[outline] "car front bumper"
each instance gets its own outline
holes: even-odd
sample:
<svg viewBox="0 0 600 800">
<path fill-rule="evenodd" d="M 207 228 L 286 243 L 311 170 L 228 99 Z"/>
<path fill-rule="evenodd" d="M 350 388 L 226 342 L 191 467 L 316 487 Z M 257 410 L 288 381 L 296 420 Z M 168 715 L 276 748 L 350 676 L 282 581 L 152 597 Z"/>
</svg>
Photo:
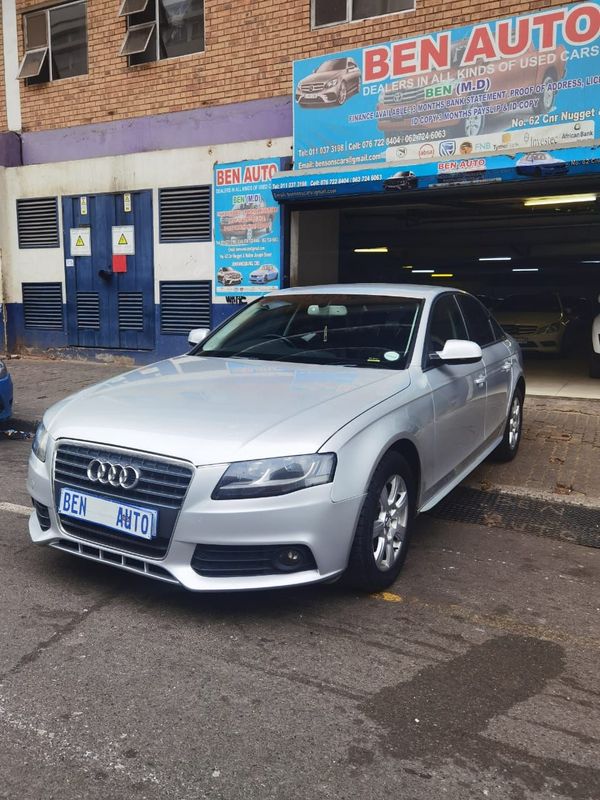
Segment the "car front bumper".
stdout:
<svg viewBox="0 0 600 800">
<path fill-rule="evenodd" d="M 32 513 L 28 529 L 35 544 L 48 545 L 84 558 L 109 564 L 131 572 L 178 584 L 191 591 L 228 591 L 276 588 L 320 582 L 334 578 L 346 568 L 355 528 L 363 498 L 357 497 L 341 502 L 332 502 L 332 484 L 317 486 L 279 497 L 244 500 L 213 501 L 211 495 L 224 470 L 224 464 L 196 468 L 172 534 L 170 544 L 164 558 L 152 558 L 138 554 L 127 545 L 133 540 L 124 534 L 122 547 L 108 546 L 67 533 L 61 525 L 56 509 L 50 467 L 52 456 L 50 451 L 44 464 L 31 453 L 27 486 L 33 500 L 47 510 L 48 530 L 43 530 L 37 510 Z M 277 572 L 273 574 L 248 574 L 220 577 L 202 575 L 192 568 L 192 561 L 197 545 L 215 545 L 237 547 L 252 545 L 306 546 L 311 550 L 316 566 L 296 572 Z"/>
<path fill-rule="evenodd" d="M 6 375 L 4 378 L 0 379 L 0 421 L 10 418 L 12 414 L 13 396 L 13 385 L 10 375 Z"/>
</svg>

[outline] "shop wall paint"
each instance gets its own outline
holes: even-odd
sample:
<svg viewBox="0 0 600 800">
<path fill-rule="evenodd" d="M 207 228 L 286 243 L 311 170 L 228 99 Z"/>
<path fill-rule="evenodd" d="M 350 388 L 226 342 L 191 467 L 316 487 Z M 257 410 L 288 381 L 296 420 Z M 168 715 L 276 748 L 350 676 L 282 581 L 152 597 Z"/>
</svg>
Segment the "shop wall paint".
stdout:
<svg viewBox="0 0 600 800">
<path fill-rule="evenodd" d="M 214 244 L 210 243 L 161 244 L 158 239 L 158 188 L 179 186 L 212 184 L 215 161 L 230 161 L 239 157 L 254 159 L 268 157 L 272 152 L 285 153 L 291 151 L 291 138 L 270 141 L 263 141 L 133 154 L 129 155 L 6 169 L 0 177 L 0 199 L 6 212 L 0 216 L 0 246 L 3 251 L 5 303 L 21 303 L 21 283 L 35 281 L 64 281 L 65 259 L 62 243 L 60 248 L 39 250 L 18 249 L 16 198 L 59 196 L 153 189 L 154 239 L 156 291 L 155 299 L 158 304 L 158 280 L 214 280 Z M 62 231 L 62 213 L 58 221 Z"/>
<path fill-rule="evenodd" d="M 531 147 L 552 148 L 588 143 L 600 136 L 600 0 L 595 0 L 435 33 L 296 62 L 294 66 L 294 135 L 296 168 L 363 166 L 374 163 L 446 159 L 463 154 L 462 146 L 470 153 L 513 152 Z M 352 61 L 361 75 L 358 85 Z"/>
</svg>

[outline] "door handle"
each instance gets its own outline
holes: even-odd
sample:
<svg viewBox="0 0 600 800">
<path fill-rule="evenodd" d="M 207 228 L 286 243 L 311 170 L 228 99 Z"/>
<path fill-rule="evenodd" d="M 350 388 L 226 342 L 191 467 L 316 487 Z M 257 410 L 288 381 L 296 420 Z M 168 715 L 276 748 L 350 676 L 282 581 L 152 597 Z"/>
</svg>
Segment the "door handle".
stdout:
<svg viewBox="0 0 600 800">
<path fill-rule="evenodd" d="M 486 383 L 486 379 L 485 375 L 479 375 L 478 377 L 474 379 L 474 383 L 478 388 L 482 388 L 485 384 Z"/>
<path fill-rule="evenodd" d="M 512 368 L 512 364 L 511 360 L 506 360 L 505 362 L 504 360 L 502 367 L 501 366 L 502 371 L 506 372 L 510 372 Z"/>
</svg>

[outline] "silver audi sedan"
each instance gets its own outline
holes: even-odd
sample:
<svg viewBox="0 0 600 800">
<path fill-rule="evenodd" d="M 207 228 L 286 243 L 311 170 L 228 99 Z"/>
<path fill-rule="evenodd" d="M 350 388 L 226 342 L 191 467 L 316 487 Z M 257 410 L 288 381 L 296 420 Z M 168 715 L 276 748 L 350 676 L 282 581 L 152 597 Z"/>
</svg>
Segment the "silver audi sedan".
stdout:
<svg viewBox="0 0 600 800">
<path fill-rule="evenodd" d="M 186 355 L 141 368 L 79 392 L 48 409 L 36 435 L 29 464 L 28 488 L 35 506 L 29 525 L 33 542 L 197 591 L 265 589 L 345 578 L 350 584 L 372 593 L 393 584 L 405 560 L 416 515 L 433 507 L 487 456 L 510 461 L 519 448 L 525 387 L 519 348 L 475 297 L 453 289 L 395 285 L 337 285 L 276 291 L 248 305 L 212 333 L 198 329 L 189 335 L 195 347 Z"/>
</svg>

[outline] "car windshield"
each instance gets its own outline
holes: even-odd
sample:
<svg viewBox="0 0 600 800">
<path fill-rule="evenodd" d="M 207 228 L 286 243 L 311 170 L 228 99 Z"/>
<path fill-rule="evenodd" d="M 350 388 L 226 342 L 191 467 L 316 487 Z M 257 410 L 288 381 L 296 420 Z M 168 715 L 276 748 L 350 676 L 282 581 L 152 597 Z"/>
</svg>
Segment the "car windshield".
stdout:
<svg viewBox="0 0 600 800">
<path fill-rule="evenodd" d="M 346 68 L 346 60 L 342 58 L 334 59 L 323 62 L 317 69 L 316 72 L 322 72 L 337 71 L 342 70 Z"/>
<path fill-rule="evenodd" d="M 408 355 L 415 333 L 421 301 L 413 298 L 342 294 L 301 294 L 284 296 L 265 297 L 248 306 L 208 338 L 192 352 L 196 356 L 242 358 L 298 363 L 393 369 L 405 369 Z"/>
<path fill-rule="evenodd" d="M 512 295 L 502 299 L 495 304 L 494 313 L 510 312 L 561 312 L 561 307 L 557 295 L 550 293 L 538 293 L 540 294 L 522 295 Z"/>
</svg>

